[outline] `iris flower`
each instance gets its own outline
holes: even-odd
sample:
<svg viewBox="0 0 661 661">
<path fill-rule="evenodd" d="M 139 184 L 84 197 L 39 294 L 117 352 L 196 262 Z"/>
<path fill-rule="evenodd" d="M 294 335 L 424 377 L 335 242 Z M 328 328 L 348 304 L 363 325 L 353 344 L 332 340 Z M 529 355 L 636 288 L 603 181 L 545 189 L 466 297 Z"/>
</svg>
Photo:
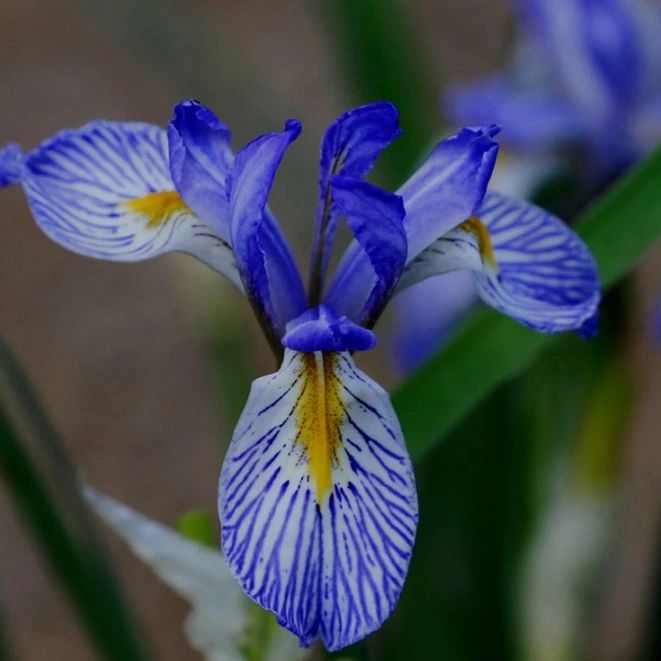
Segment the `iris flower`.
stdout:
<svg viewBox="0 0 661 661">
<path fill-rule="evenodd" d="M 117 261 L 137 261 L 175 250 L 190 253 L 225 276 L 245 293 L 282 365 L 276 373 L 255 380 L 224 460 L 218 489 L 224 558 L 245 592 L 299 637 L 304 646 L 320 638 L 330 651 L 347 646 L 380 626 L 396 604 L 406 576 L 419 516 L 413 472 L 400 426 L 386 391 L 355 366 L 353 354 L 376 346 L 375 324 L 393 294 L 434 274 L 459 269 L 471 270 L 483 300 L 528 326 L 548 333 L 581 327 L 594 317 L 600 296 L 596 267 L 587 248 L 562 222 L 534 206 L 486 190 L 497 155 L 496 127 L 467 128 L 437 145 L 421 168 L 394 195 L 363 180 L 379 153 L 400 134 L 397 109 L 390 103 L 373 103 L 347 112 L 330 125 L 322 140 L 318 204 L 307 292 L 283 233 L 266 203 L 282 156 L 301 131 L 301 123 L 290 119 L 282 131 L 263 134 L 233 154 L 229 131 L 210 109 L 190 99 L 177 105 L 167 131 L 148 124 L 98 121 L 56 134 L 25 156 L 12 144 L 0 156 L 2 182 L 21 182 L 37 224 L 54 242 L 83 255 Z M 354 237 L 327 285 L 327 271 L 338 224 L 344 217 Z"/>
<path fill-rule="evenodd" d="M 661 8 L 639 0 L 512 0 L 520 30 L 511 59 L 504 69 L 468 83 L 453 85 L 444 96 L 444 106 L 450 118 L 458 125 L 496 121 L 503 129 L 506 160 L 501 159 L 495 175 L 499 189 L 516 197 L 527 197 L 553 172 L 568 169 L 587 192 L 598 190 L 661 142 Z M 394 345 L 396 362 L 406 372 L 419 365 L 456 330 L 456 325 L 478 300 L 471 279 L 459 273 L 422 284 L 398 300 Z M 433 310 L 425 304 L 432 297 L 440 300 Z"/>
<path fill-rule="evenodd" d="M 661 8 L 643 0 L 513 0 L 522 31 L 513 57 L 506 70 L 469 84 L 457 86 L 447 97 L 447 109 L 460 126 L 465 122 L 496 121 L 502 125 L 511 146 L 518 151 L 540 153 L 564 147 L 574 147 L 582 157 L 582 175 L 594 179 L 614 175 L 643 156 L 661 141 Z"/>
</svg>

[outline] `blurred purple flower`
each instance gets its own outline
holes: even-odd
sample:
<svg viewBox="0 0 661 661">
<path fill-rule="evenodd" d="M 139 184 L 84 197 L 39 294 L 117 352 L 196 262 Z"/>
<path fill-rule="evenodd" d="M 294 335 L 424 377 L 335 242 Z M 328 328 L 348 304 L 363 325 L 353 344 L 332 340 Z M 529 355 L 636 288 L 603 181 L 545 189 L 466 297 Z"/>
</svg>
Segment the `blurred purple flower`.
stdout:
<svg viewBox="0 0 661 661">
<path fill-rule="evenodd" d="M 539 152 L 570 146 L 579 149 L 585 158 L 583 175 L 599 177 L 615 174 L 654 148 L 661 138 L 661 8 L 636 0 L 513 0 L 521 24 L 521 35 L 513 57 L 506 70 L 468 84 L 457 85 L 446 95 L 446 108 L 457 124 L 495 122 L 502 126 L 506 142 L 512 149 Z"/>
<path fill-rule="evenodd" d="M 653 149 L 661 140 L 661 8 L 632 0 L 513 0 L 520 20 L 521 34 L 508 68 L 471 83 L 454 85 L 445 96 L 447 114 L 459 125 L 498 123 L 503 129 L 503 139 L 510 150 L 509 161 L 496 169 L 493 184 L 497 189 L 517 197 L 529 196 L 536 185 L 561 163 L 563 154 L 579 154 L 575 175 L 594 190 Z M 464 282 L 460 287 L 441 278 L 406 292 L 397 302 L 397 321 L 394 333 L 395 359 L 402 371 L 409 371 L 429 357 L 449 336 L 477 298 Z M 432 296 L 439 305 L 411 323 L 410 312 L 422 306 Z M 596 319 L 581 331 L 586 337 L 596 332 Z"/>
</svg>

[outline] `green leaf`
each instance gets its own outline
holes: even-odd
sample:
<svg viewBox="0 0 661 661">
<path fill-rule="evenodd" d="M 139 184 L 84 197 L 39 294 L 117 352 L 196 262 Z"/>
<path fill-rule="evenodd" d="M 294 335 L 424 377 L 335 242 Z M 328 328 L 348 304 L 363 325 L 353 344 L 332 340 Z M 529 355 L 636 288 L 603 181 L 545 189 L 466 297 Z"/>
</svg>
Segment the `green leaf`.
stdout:
<svg viewBox="0 0 661 661">
<path fill-rule="evenodd" d="M 41 551 L 74 605 L 100 655 L 113 661 L 142 660 L 145 656 L 105 553 L 89 520 L 78 489 L 77 477 L 64 452 L 57 436 L 29 384 L 12 355 L 0 338 L 0 474 L 4 478 L 9 494 L 14 500 Z"/>
<path fill-rule="evenodd" d="M 218 545 L 217 535 L 210 514 L 205 510 L 190 510 L 180 514 L 177 518 L 176 525 L 177 531 L 185 538 L 210 548 L 214 548 Z"/>
<path fill-rule="evenodd" d="M 393 398 L 413 460 L 418 460 L 450 431 L 482 400 L 499 385 L 522 373 L 544 349 L 556 341 L 557 336 L 540 334 L 525 328 L 492 310 L 478 310 L 450 342 L 395 392 Z M 657 150 L 648 160 L 617 184 L 583 215 L 576 227 L 597 259 L 604 288 L 612 287 L 634 266 L 646 250 L 661 234 L 661 150 Z"/>
</svg>

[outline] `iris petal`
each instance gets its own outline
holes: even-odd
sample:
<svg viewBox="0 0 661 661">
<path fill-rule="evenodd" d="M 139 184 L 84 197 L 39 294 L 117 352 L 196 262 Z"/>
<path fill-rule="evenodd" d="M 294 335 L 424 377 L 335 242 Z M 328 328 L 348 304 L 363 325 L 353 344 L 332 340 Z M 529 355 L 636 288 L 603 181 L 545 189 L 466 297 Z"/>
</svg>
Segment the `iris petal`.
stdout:
<svg viewBox="0 0 661 661">
<path fill-rule="evenodd" d="M 427 161 L 396 193 L 403 198 L 406 213 L 403 222 L 407 243 L 407 263 L 440 236 L 471 215 L 481 204 L 494 166 L 498 145 L 492 138 L 499 130 L 495 127 L 465 128 L 457 134 L 437 144 Z M 341 260 L 329 289 L 325 302 L 339 314 L 345 314 L 358 323 L 365 323 L 365 319 L 373 316 L 370 299 L 375 283 L 374 267 L 358 242 L 353 242 L 348 248 Z"/>
<path fill-rule="evenodd" d="M 407 241 L 403 223 L 405 213 L 401 197 L 382 190 L 362 180 L 337 176 L 332 178 L 333 198 L 345 217 L 360 247 L 367 258 L 370 270 L 359 279 L 351 279 L 351 271 L 341 270 L 333 281 L 325 301 L 333 309 L 341 309 L 342 313 L 362 324 L 370 325 L 380 312 L 390 296 L 406 261 Z"/>
<path fill-rule="evenodd" d="M 357 370 L 348 353 L 298 353 L 288 349 L 279 372 L 255 381 L 223 465 L 220 482 L 220 511 L 223 553 L 246 593 L 266 609 L 275 612 L 280 623 L 298 635 L 305 646 L 320 638 L 331 651 L 347 646 L 379 627 L 392 610 L 401 591 L 409 563 L 417 521 L 417 502 L 411 464 L 394 411 L 386 393 L 366 375 Z"/>
<path fill-rule="evenodd" d="M 320 190 L 312 255 L 311 272 L 313 276 L 313 286 L 318 290 L 317 295 L 321 292 L 332 245 L 337 229 L 339 211 L 332 202 L 330 178 L 335 175 L 359 178 L 369 171 L 380 152 L 399 136 L 401 130 L 398 125 L 398 111 L 393 104 L 386 102 L 378 102 L 358 107 L 343 114 L 334 121 L 326 132 L 322 141 L 319 184 Z"/>
<path fill-rule="evenodd" d="M 232 244 L 235 251 L 244 286 L 259 316 L 266 319 L 279 337 L 284 334 L 287 322 L 299 316 L 306 309 L 306 298 L 301 278 L 290 249 L 277 223 L 265 206 L 279 165 L 287 147 L 299 136 L 301 124 L 291 119 L 282 132 L 264 134 L 247 145 L 237 155 L 232 173 L 230 192 L 230 225 Z"/>
<path fill-rule="evenodd" d="M 434 351 L 450 338 L 457 329 L 458 324 L 474 306 L 478 300 L 472 275 L 469 271 L 454 271 L 418 283 L 398 296 L 394 302 L 396 313 L 393 335 L 393 350 L 397 367 L 405 374 L 417 368 L 432 355 Z"/>
<path fill-rule="evenodd" d="M 405 225 L 408 242 L 408 261 L 414 258 L 434 240 L 472 214 L 482 202 L 493 171 L 499 145 L 492 139 L 499 129 L 495 126 L 488 127 L 465 128 L 455 135 L 439 143 L 425 163 L 397 192 L 403 198 L 406 211 Z"/>
<path fill-rule="evenodd" d="M 19 181 L 21 177 L 21 173 L 23 160 L 23 156 L 22 151 L 19 145 L 15 143 L 9 143 L 0 150 L 0 188 Z"/>
<path fill-rule="evenodd" d="M 210 109 L 193 100 L 188 100 L 175 105 L 173 118 L 168 127 L 168 135 L 170 167 L 176 188 L 196 214 L 212 227 L 225 241 L 229 242 L 229 224 L 228 181 L 234 158 L 230 144 L 231 137 L 229 130 Z"/>
<path fill-rule="evenodd" d="M 158 127 L 146 124 L 96 121 L 76 130 L 62 131 L 27 155 L 21 175 L 21 180 L 37 224 L 49 237 L 69 250 L 91 257 L 116 261 L 137 261 L 175 250 L 187 252 L 206 262 L 241 287 L 232 251 L 228 244 L 194 214 L 176 190 L 169 170 L 166 132 Z"/>
<path fill-rule="evenodd" d="M 514 200 L 498 193 L 489 193 L 476 216 L 441 237 L 410 264 L 400 280 L 400 290 L 433 275 L 459 269 L 473 269 L 478 293 L 484 302 L 528 326 L 543 332 L 555 332 L 581 328 L 595 316 L 601 295 L 596 265 L 588 249 L 578 237 L 561 221 L 534 205 Z"/>
</svg>

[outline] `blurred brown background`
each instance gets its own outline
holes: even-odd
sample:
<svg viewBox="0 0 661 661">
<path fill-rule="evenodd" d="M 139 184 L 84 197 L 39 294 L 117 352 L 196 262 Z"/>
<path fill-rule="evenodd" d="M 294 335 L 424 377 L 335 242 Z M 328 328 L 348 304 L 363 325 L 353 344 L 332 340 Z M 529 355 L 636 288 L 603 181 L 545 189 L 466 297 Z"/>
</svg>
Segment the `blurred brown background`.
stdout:
<svg viewBox="0 0 661 661">
<path fill-rule="evenodd" d="M 1 192 L 0 329 L 32 377 L 78 467 L 93 486 L 170 525 L 182 511 L 197 507 L 214 511 L 222 446 L 231 434 L 231 414 L 222 407 L 222 392 L 211 369 L 212 318 L 225 305 L 232 310 L 232 323 L 259 345 L 253 375 L 273 369 L 246 304 L 223 283 L 186 258 L 170 257 L 133 265 L 115 265 L 82 258 L 60 249 L 36 229 L 18 188 Z M 207 102 L 233 130 L 236 147 L 259 132 L 275 129 L 290 115 L 303 119 L 305 131 L 286 163 L 276 186 L 273 206 L 302 256 L 310 237 L 315 199 L 317 145 L 324 127 L 349 104 L 325 22 L 322 2 L 271 2 L 264 0 L 112 2 L 0 0 L 0 143 L 15 139 L 28 149 L 61 128 L 75 126 L 95 118 L 145 120 L 165 125 L 174 102 L 189 95 Z M 20 522 L 0 488 L 0 587 L 9 617 L 10 636 L 20 659 L 94 659 L 65 599 L 37 558 Z M 428 68 L 429 81 L 470 76 L 490 66 L 502 54 L 508 30 L 505 0 L 411 0 L 407 3 Z M 158 660 L 195 659 L 180 630 L 186 608 L 118 543 L 107 538 L 126 587 Z M 659 352 L 639 347 L 641 380 L 650 406 L 661 392 Z M 653 498 L 635 493 L 631 497 L 646 504 L 644 525 L 654 528 Z M 640 421 L 643 439 L 651 443 L 659 412 Z M 651 470 L 651 466 L 632 448 L 631 470 Z M 650 261 L 646 282 L 659 282 L 660 271 Z"/>
</svg>

